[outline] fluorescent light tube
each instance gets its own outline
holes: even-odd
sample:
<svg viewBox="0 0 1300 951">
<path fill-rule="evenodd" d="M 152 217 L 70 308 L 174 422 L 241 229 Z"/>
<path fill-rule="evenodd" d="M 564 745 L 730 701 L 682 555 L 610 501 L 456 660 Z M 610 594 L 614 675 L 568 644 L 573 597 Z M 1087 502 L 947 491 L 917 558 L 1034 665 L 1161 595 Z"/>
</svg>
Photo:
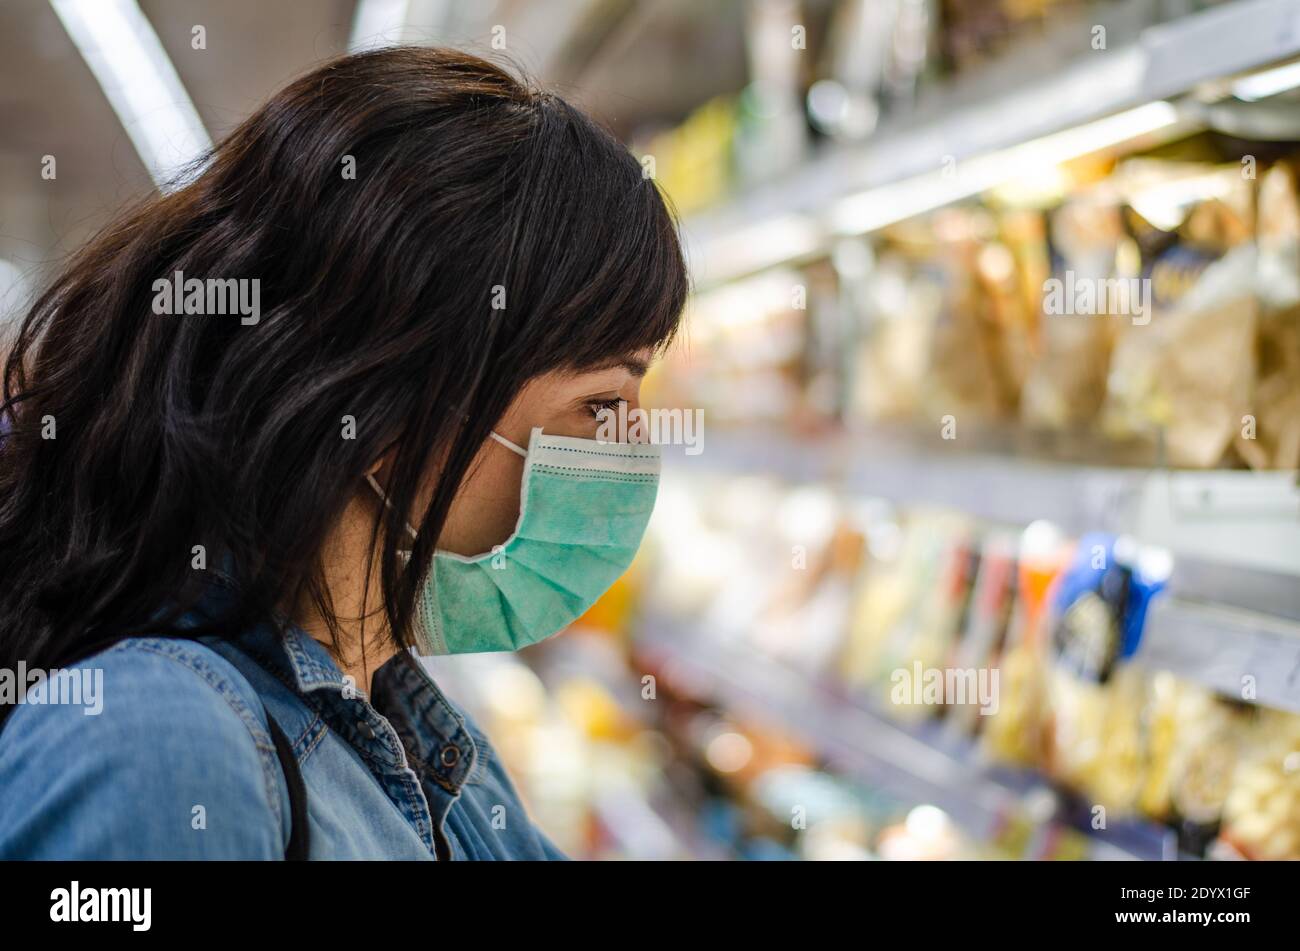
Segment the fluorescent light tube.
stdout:
<svg viewBox="0 0 1300 951">
<path fill-rule="evenodd" d="M 156 185 L 165 187 L 181 169 L 212 148 L 210 138 L 161 43 L 136 0 L 51 0 L 51 5 L 92 72 Z"/>
</svg>

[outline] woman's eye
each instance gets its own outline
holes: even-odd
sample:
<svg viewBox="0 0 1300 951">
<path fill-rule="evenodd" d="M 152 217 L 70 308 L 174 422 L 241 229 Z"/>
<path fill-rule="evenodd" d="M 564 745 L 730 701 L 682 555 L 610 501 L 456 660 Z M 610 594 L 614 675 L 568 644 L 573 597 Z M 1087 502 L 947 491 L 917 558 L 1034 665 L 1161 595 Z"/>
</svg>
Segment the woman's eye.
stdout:
<svg viewBox="0 0 1300 951">
<path fill-rule="evenodd" d="M 620 405 L 626 402 L 622 397 L 615 397 L 607 400 L 601 400 L 589 401 L 587 404 L 595 418 L 600 419 L 602 412 L 606 411 L 616 413 Z"/>
</svg>

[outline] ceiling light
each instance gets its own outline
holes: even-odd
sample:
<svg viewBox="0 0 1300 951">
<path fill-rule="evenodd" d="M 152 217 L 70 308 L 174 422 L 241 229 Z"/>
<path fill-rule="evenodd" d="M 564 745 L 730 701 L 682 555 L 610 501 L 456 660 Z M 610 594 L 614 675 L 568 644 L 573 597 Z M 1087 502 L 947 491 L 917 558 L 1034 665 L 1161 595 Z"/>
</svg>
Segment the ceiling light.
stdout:
<svg viewBox="0 0 1300 951">
<path fill-rule="evenodd" d="M 51 5 L 95 77 L 154 182 L 161 188 L 172 184 L 178 172 L 211 149 L 211 140 L 161 43 L 136 0 L 51 0 Z"/>
<path fill-rule="evenodd" d="M 1257 101 L 1300 86 L 1300 60 L 1247 76 L 1235 82 L 1230 89 L 1236 98 L 1247 101 Z"/>
</svg>

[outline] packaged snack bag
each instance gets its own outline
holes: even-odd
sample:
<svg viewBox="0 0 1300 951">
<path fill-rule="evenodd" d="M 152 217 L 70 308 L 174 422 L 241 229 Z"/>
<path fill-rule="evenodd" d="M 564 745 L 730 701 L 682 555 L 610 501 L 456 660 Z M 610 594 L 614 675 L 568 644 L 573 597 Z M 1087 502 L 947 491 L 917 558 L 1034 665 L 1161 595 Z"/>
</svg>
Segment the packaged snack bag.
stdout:
<svg viewBox="0 0 1300 951">
<path fill-rule="evenodd" d="M 1019 765 L 1040 764 L 1044 753 L 1048 666 L 1046 629 L 1050 592 L 1065 562 L 1068 550 L 1057 529 L 1048 523 L 1030 524 L 1020 538 L 1017 571 L 1017 598 L 1007 637 L 1007 646 L 999 660 L 999 707 L 996 714 L 986 718 L 980 745 L 992 759 Z"/>
<path fill-rule="evenodd" d="M 1251 238 L 1251 186 L 1235 165 L 1222 171 L 1221 195 L 1198 204 L 1178 231 L 1178 241 L 1143 268 L 1142 290 L 1148 309 L 1118 323 L 1118 338 L 1112 357 L 1101 420 L 1104 432 L 1113 439 L 1143 439 L 1163 449 L 1168 465 L 1203 468 L 1217 464 L 1233 441 L 1250 406 L 1256 361 L 1256 249 Z"/>
<path fill-rule="evenodd" d="M 1058 584 L 1053 635 L 1054 660 L 1051 678 L 1051 772 L 1102 806 L 1124 813 L 1135 810 L 1141 792 L 1146 740 L 1142 715 L 1148 703 L 1146 672 L 1124 662 L 1137 651 L 1149 601 L 1166 583 L 1172 562 L 1162 549 L 1142 549 L 1130 538 L 1094 533 L 1081 538 L 1073 564 Z"/>
<path fill-rule="evenodd" d="M 1118 325 L 1113 316 L 1043 312 L 1040 323 L 1039 353 L 1028 374 L 1021 400 L 1021 420 L 1032 428 L 1065 432 L 1093 422 L 1105 398 L 1108 361 Z M 1066 203 L 1050 215 L 1051 278 L 1063 287 L 1078 281 L 1102 281 L 1122 276 L 1117 273 L 1118 250 L 1125 237 L 1119 208 L 1113 203 L 1090 195 Z M 1046 301 L 1044 281 L 1037 298 L 1041 310 Z"/>
<path fill-rule="evenodd" d="M 1180 848 L 1190 854 L 1202 855 L 1217 834 L 1228 796 L 1232 788 L 1241 752 L 1251 735 L 1250 722 L 1254 712 L 1213 696 L 1209 703 L 1195 712 L 1195 729 L 1189 724 L 1185 741 L 1180 743 L 1172 765 L 1171 801 L 1173 818 L 1179 822 Z"/>
<path fill-rule="evenodd" d="M 960 637 L 953 649 L 950 662 L 956 668 L 980 672 L 996 668 L 1002 651 L 1016 596 L 1017 563 L 1015 538 L 1007 533 L 995 532 L 980 541 L 973 588 Z M 948 710 L 945 728 L 950 734 L 969 735 L 978 732 L 982 725 L 981 708 L 972 704 Z"/>
<path fill-rule="evenodd" d="M 1247 858 L 1266 860 L 1300 860 L 1300 715 L 1262 708 L 1253 729 L 1254 741 L 1244 754 L 1234 773 L 1231 788 L 1223 804 L 1221 839 Z"/>
<path fill-rule="evenodd" d="M 935 281 L 916 274 L 908 260 L 898 252 L 888 252 L 881 255 L 871 272 L 870 280 L 863 283 L 860 307 L 861 338 L 853 368 L 851 402 L 856 415 L 873 422 L 910 420 L 918 414 L 928 369 L 932 329 L 942 304 L 942 289 Z"/>
<path fill-rule="evenodd" d="M 1292 469 L 1300 467 L 1300 203 L 1297 199 L 1295 175 L 1289 165 L 1277 164 L 1263 175 L 1259 183 L 1257 295 L 1261 306 L 1257 344 L 1258 370 L 1248 415 L 1242 419 L 1234 444 L 1238 454 L 1254 469 Z"/>
<path fill-rule="evenodd" d="M 927 274 L 932 274 L 942 290 L 942 302 L 931 333 L 927 385 L 922 392 L 924 417 L 933 421 L 949 414 L 985 422 L 1012 416 L 1019 397 L 1019 384 L 1004 342 L 1005 331 L 997 309 L 998 299 L 990 294 L 989 272 L 1001 269 L 997 262 L 1010 256 L 1005 250 L 989 252 L 996 235 L 994 218 L 982 209 L 947 209 L 935 214 L 934 227 L 938 238 L 937 257 L 927 263 Z"/>
</svg>

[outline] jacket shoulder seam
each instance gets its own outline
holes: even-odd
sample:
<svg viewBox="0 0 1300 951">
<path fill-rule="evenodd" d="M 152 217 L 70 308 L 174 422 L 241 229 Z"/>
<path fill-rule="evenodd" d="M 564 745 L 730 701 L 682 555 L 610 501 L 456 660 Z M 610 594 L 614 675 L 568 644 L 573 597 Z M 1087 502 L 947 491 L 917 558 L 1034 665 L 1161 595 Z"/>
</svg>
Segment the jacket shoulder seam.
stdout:
<svg viewBox="0 0 1300 951">
<path fill-rule="evenodd" d="M 233 681 L 237 676 L 255 696 L 257 691 L 244 676 L 218 653 L 197 641 L 178 641 L 156 638 L 140 637 L 126 639 L 106 650 L 102 656 L 136 650 L 170 660 L 193 674 L 223 700 L 242 722 L 258 752 L 263 774 L 263 790 L 268 804 L 279 825 L 282 841 L 286 841 L 287 831 L 279 797 L 279 779 L 280 767 L 277 754 L 267 726 L 263 725 Z M 220 659 L 233 674 L 219 670 L 205 654 Z"/>
</svg>

